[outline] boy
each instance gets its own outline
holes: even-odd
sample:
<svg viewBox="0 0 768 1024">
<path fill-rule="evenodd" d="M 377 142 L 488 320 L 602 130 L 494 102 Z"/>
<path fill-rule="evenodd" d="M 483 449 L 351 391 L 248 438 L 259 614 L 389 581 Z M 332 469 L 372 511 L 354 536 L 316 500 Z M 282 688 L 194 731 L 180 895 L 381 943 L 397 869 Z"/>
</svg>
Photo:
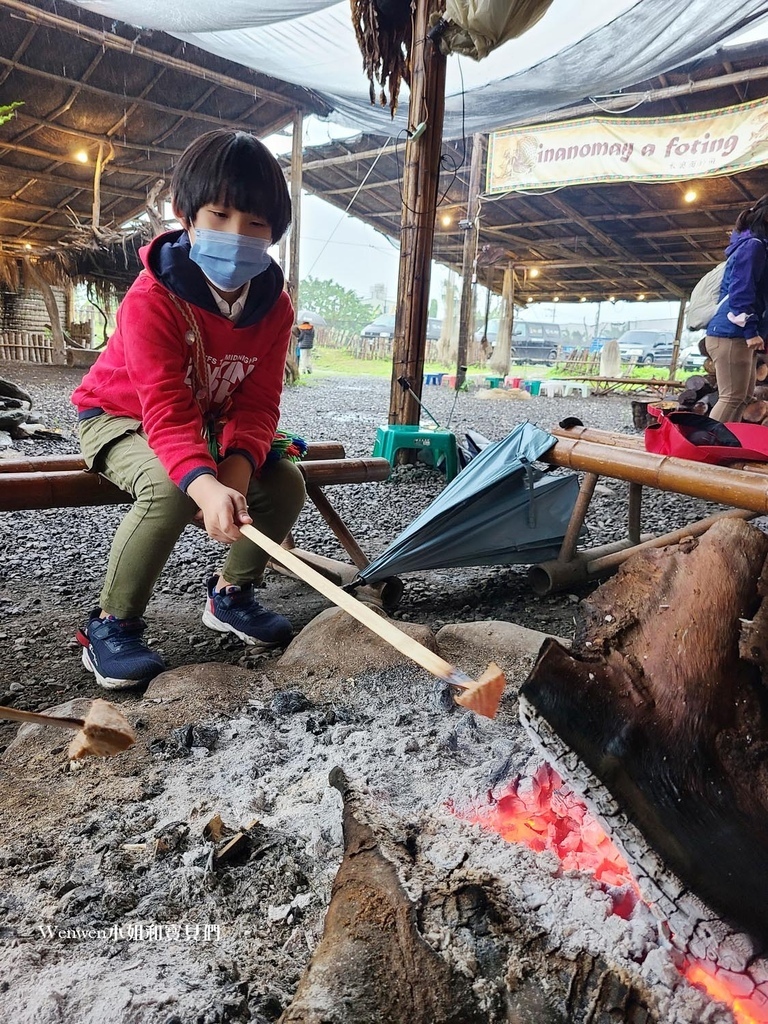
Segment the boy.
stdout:
<svg viewBox="0 0 768 1024">
<path fill-rule="evenodd" d="M 266 250 L 287 231 L 292 210 L 285 180 L 277 161 L 257 139 L 243 132 L 221 129 L 200 136 L 181 155 L 171 182 L 172 208 L 184 229 L 161 234 L 139 253 L 145 266 L 118 308 L 116 332 L 71 399 L 78 408 L 80 441 L 87 464 L 133 495 L 134 502 L 114 537 L 100 603 L 79 635 L 85 665 L 105 688 L 120 689 L 148 680 L 166 667 L 161 657 L 145 645 L 143 614 L 155 584 L 180 534 L 191 520 L 203 526 L 211 538 L 231 546 L 221 574 L 208 580 L 203 623 L 216 631 L 234 633 L 248 644 L 265 648 L 286 642 L 293 632 L 289 620 L 262 607 L 253 597 L 253 586 L 261 580 L 268 556 L 239 533 L 239 525 L 251 522 L 279 543 L 287 536 L 305 501 L 303 478 L 291 461 L 267 459 L 279 418 L 279 404 L 293 315 L 281 271 Z"/>
</svg>

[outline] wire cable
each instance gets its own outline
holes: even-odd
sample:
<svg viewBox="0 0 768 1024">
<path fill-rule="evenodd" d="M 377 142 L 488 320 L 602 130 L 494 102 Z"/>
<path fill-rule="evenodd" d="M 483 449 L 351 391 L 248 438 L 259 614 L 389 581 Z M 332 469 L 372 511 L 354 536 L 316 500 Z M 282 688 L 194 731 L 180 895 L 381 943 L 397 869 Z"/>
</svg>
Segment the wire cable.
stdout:
<svg viewBox="0 0 768 1024">
<path fill-rule="evenodd" d="M 366 174 L 347 205 L 339 220 L 331 232 L 328 238 L 313 262 L 306 276 L 311 276 L 312 271 L 327 247 L 349 211 L 374 169 L 378 161 L 386 148 L 392 140 L 392 136 L 389 136 L 381 147 Z"/>
</svg>

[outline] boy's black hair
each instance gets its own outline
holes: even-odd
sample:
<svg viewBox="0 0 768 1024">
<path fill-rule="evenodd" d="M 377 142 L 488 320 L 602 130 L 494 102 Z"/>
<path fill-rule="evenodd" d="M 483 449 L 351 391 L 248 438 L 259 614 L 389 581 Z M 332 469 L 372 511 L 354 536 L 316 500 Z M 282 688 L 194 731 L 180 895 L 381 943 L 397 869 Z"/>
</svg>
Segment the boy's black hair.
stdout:
<svg viewBox="0 0 768 1024">
<path fill-rule="evenodd" d="M 220 203 L 264 219 L 272 228 L 272 241 L 277 242 L 285 233 L 291 221 L 291 201 L 285 177 L 276 159 L 256 136 L 238 130 L 218 129 L 206 133 L 195 140 L 184 150 L 175 167 L 171 183 L 171 197 L 176 213 L 191 224 L 201 208 L 210 203 Z"/>
<path fill-rule="evenodd" d="M 737 232 L 749 229 L 756 236 L 768 240 L 768 194 L 764 194 L 750 207 L 741 212 L 734 227 Z"/>
</svg>

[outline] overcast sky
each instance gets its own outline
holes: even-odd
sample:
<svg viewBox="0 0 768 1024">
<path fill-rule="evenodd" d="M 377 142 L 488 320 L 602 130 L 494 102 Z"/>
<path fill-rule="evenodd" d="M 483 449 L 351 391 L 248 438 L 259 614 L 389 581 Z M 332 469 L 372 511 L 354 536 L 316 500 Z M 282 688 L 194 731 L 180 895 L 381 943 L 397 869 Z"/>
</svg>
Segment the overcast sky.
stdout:
<svg viewBox="0 0 768 1024">
<path fill-rule="evenodd" d="M 316 197 L 305 193 L 302 198 L 300 260 L 300 279 L 311 277 L 332 280 L 356 292 L 365 300 L 369 300 L 375 289 L 383 284 L 389 304 L 394 304 L 397 293 L 399 250 L 389 239 L 361 221 Z M 676 320 L 680 304 L 672 302 L 618 302 L 614 305 L 602 303 L 600 313 L 600 323 L 665 319 Z M 532 304 L 523 315 L 526 320 L 595 325 L 598 307 L 593 303 L 561 303 Z M 334 125 L 310 118 L 305 120 L 304 146 L 313 146 L 354 134 Z M 443 288 L 450 271 L 438 264 L 432 264 L 431 298 L 437 299 L 439 315 L 443 314 Z M 265 141 L 275 153 L 290 153 L 291 143 L 290 136 L 279 135 Z M 478 297 L 478 305 L 484 312 L 484 298 Z"/>
</svg>

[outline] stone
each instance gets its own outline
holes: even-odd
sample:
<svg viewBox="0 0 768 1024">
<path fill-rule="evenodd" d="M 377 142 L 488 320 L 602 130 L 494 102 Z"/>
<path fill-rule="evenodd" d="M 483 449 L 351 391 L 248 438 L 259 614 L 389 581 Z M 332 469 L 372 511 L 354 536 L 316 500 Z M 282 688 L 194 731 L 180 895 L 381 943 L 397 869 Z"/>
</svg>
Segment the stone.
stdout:
<svg viewBox="0 0 768 1024">
<path fill-rule="evenodd" d="M 521 685 L 529 672 L 545 639 L 548 635 L 510 622 L 494 620 L 447 624 L 436 635 L 438 651 L 445 660 L 457 666 L 462 671 L 475 678 L 483 672 L 491 660 L 500 666 L 506 676 L 508 685 Z"/>
<path fill-rule="evenodd" d="M 144 695 L 142 711 L 156 704 L 169 706 L 168 718 L 173 727 L 193 722 L 204 722 L 215 716 L 218 711 L 229 709 L 242 703 L 247 699 L 258 678 L 255 673 L 239 667 L 218 663 L 202 663 L 185 666 L 164 672 L 151 681 Z"/>
<path fill-rule="evenodd" d="M 276 666 L 279 671 L 293 674 L 311 669 L 316 675 L 353 677 L 361 673 L 401 664 L 411 664 L 410 659 L 341 609 L 333 608 L 324 611 L 314 618 L 291 642 Z M 398 621 L 396 626 L 430 650 L 436 651 L 435 637 L 430 628 L 423 625 Z"/>
</svg>

